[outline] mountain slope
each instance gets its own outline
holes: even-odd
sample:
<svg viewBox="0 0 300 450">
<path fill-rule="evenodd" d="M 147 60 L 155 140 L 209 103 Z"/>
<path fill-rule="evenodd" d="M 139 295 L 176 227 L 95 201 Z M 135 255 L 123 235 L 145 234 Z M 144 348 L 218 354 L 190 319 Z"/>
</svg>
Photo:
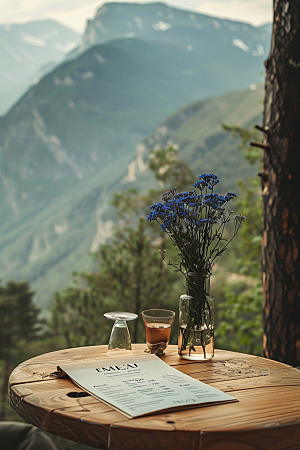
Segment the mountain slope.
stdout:
<svg viewBox="0 0 300 450">
<path fill-rule="evenodd" d="M 0 210 L 5 220 L 13 220 L 41 210 L 95 173 L 99 176 L 109 162 L 122 157 L 129 158 L 136 145 L 163 120 L 177 109 L 202 98 L 214 96 L 258 82 L 265 52 L 267 32 L 265 28 L 257 29 L 244 24 L 219 20 L 168 7 L 160 3 L 144 5 L 110 3 L 99 9 L 95 19 L 88 24 L 95 39 L 89 39 L 86 51 L 57 67 L 30 89 L 6 115 L 0 118 Z M 123 33 L 130 17 L 143 38 L 123 38 L 88 47 L 101 39 L 109 39 Z M 145 40 L 148 34 L 157 38 Z"/>
<path fill-rule="evenodd" d="M 39 305 L 46 309 L 50 305 L 54 292 L 67 284 L 73 271 L 90 270 L 93 264 L 88 255 L 89 250 L 96 250 L 110 235 L 115 213 L 109 204 L 113 192 L 133 187 L 143 190 L 155 186 L 155 181 L 145 166 L 150 149 L 173 143 L 179 146 L 180 156 L 191 164 L 196 174 L 204 172 L 214 172 L 220 177 L 223 189 L 236 191 L 235 180 L 256 174 L 256 169 L 249 166 L 238 148 L 239 142 L 221 129 L 221 122 L 251 127 L 256 123 L 260 123 L 262 106 L 261 101 L 263 94 L 262 85 L 255 90 L 244 90 L 197 102 L 180 110 L 167 119 L 147 138 L 137 146 L 135 157 L 129 163 L 128 156 L 109 161 L 101 176 L 96 172 L 83 179 L 72 189 L 63 193 L 59 199 L 32 215 L 23 216 L 16 220 L 1 225 L 0 242 L 1 255 L 0 270 L 3 281 L 12 278 L 21 280 L 28 279 L 37 293 L 36 299 Z"/>
<path fill-rule="evenodd" d="M 1 62 L 0 83 L 0 114 L 5 113 L 28 87 L 32 84 L 37 77 L 39 72 L 44 65 L 51 63 L 57 63 L 62 60 L 65 56 L 79 41 L 79 34 L 53 20 L 44 20 L 22 24 L 0 25 L 0 58 Z"/>
<path fill-rule="evenodd" d="M 0 120 L 0 174 L 2 179 L 0 208 L 5 217 L 33 213 L 59 197 L 65 190 L 73 188 L 83 179 L 98 171 L 102 171 L 112 159 L 131 154 L 139 141 L 153 130 L 156 125 L 175 110 L 202 97 L 224 92 L 240 84 L 234 79 L 237 72 L 243 85 L 256 79 L 247 62 L 241 58 L 220 56 L 224 48 L 219 49 L 215 56 L 218 60 L 219 70 L 205 64 L 202 47 L 193 53 L 170 43 L 147 42 L 136 39 L 123 39 L 92 47 L 74 60 L 66 62 L 58 67 L 27 92 L 25 96 Z M 227 78 L 223 73 L 230 73 Z"/>
<path fill-rule="evenodd" d="M 157 127 L 154 133 L 143 140 L 138 146 L 134 157 L 128 166 L 127 174 L 123 179 L 123 183 L 128 186 L 142 182 L 149 183 L 152 177 L 147 168 L 147 161 L 150 151 L 157 148 L 162 148 L 172 145 L 180 149 L 180 157 L 190 164 L 196 174 L 216 172 L 222 181 L 222 188 L 226 190 L 236 190 L 236 180 L 250 176 L 255 176 L 257 171 L 256 167 L 251 166 L 246 162 L 240 149 L 238 139 L 232 137 L 231 133 L 223 130 L 222 124 L 239 126 L 250 129 L 256 124 L 260 124 L 262 120 L 262 101 L 264 94 L 263 85 L 251 86 L 251 89 L 235 91 L 220 97 L 199 101 L 187 106 L 168 118 Z"/>
</svg>

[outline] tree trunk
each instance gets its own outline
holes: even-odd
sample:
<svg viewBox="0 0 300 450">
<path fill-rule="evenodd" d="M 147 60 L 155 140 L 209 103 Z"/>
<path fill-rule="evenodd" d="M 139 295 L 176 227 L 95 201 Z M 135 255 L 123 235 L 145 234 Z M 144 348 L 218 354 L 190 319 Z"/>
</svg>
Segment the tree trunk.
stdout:
<svg viewBox="0 0 300 450">
<path fill-rule="evenodd" d="M 266 76 L 264 112 L 265 146 L 262 177 L 263 213 L 262 263 L 264 302 L 264 351 L 266 357 L 293 365 L 300 365 L 300 259 L 299 255 L 300 243 L 300 1 L 274 0 L 274 20 L 271 52 L 266 64 L 267 72 Z"/>
</svg>

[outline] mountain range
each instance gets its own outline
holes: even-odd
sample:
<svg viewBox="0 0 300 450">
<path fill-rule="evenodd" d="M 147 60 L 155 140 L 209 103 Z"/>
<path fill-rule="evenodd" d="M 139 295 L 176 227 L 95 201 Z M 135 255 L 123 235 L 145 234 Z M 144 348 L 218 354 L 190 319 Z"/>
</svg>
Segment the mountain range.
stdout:
<svg viewBox="0 0 300 450">
<path fill-rule="evenodd" d="M 37 294 L 36 298 L 39 305 L 46 308 L 50 305 L 54 292 L 70 282 L 72 271 L 88 270 L 92 269 L 92 261 L 88 255 L 88 251 L 94 251 L 110 237 L 115 214 L 110 205 L 112 193 L 134 187 L 142 190 L 145 186 L 154 185 L 151 174 L 147 168 L 147 158 L 151 149 L 170 144 L 178 146 L 182 158 L 191 163 L 195 173 L 214 172 L 220 177 L 224 191 L 236 189 L 235 180 L 255 174 L 255 169 L 247 164 L 238 147 L 240 142 L 222 129 L 221 123 L 225 121 L 229 125 L 237 125 L 251 127 L 256 123 L 261 123 L 261 117 L 263 90 L 261 85 L 255 90 L 248 89 L 197 102 L 180 110 L 159 125 L 156 130 L 139 144 L 131 158 L 120 158 L 109 162 L 100 176 L 96 173 L 84 179 L 76 186 L 61 193 L 60 198 L 37 211 L 20 215 L 18 219 L 4 222 L 0 229 L 0 243 L 1 255 L 0 270 L 3 280 L 11 278 L 30 281 Z"/>
<path fill-rule="evenodd" d="M 146 4 L 113 2 L 102 5 L 97 11 L 93 19 L 87 21 L 86 29 L 78 46 L 69 55 L 75 56 L 94 45 L 122 38 L 140 38 L 150 41 L 161 41 L 175 43 L 183 48 L 193 51 L 200 47 L 209 54 L 210 50 L 217 55 L 221 54 L 222 46 L 227 47 L 226 56 L 230 51 L 230 46 L 236 47 L 254 57 L 265 56 L 268 50 L 271 24 L 267 24 L 260 27 L 254 27 L 249 24 L 216 18 L 205 15 L 171 7 L 163 3 L 152 3 Z"/>
<path fill-rule="evenodd" d="M 64 59 L 67 53 L 78 44 L 80 36 L 78 33 L 53 20 L 44 20 L 18 24 L 11 24 L 0 25 L 0 59 L 1 63 L 0 82 L 0 114 L 4 114 L 32 84 L 38 80 L 45 71 L 48 71 Z"/>
<path fill-rule="evenodd" d="M 90 264 L 88 250 L 94 250 L 110 236 L 114 213 L 109 205 L 113 192 L 131 186 L 142 188 L 145 176 L 152 182 L 145 164 L 149 149 L 173 141 L 179 146 L 181 156 L 197 169 L 217 172 L 223 179 L 224 188 L 234 185 L 233 180 L 246 176 L 251 171 L 238 153 L 237 144 L 221 127 L 221 123 L 250 125 L 260 120 L 262 88 L 256 86 L 262 79 L 263 61 L 268 52 L 269 26 L 259 28 L 171 8 L 161 3 L 150 4 L 110 3 L 99 8 L 94 19 L 89 21 L 78 48 L 69 54 L 67 59 L 44 76 L 0 119 L 0 210 L 2 218 L 0 240 L 1 255 L 0 270 L 2 279 L 28 279 L 37 293 L 37 302 L 44 308 L 49 306 L 54 291 L 67 284 L 73 270 L 87 269 Z M 240 91 L 225 94 L 236 89 Z"/>
</svg>

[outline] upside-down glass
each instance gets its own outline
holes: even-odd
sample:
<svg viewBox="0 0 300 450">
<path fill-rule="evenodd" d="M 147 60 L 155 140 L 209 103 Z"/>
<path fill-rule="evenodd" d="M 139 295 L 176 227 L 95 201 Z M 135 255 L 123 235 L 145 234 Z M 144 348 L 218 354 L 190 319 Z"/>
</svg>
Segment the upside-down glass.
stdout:
<svg viewBox="0 0 300 450">
<path fill-rule="evenodd" d="M 164 355 L 164 350 L 167 348 L 170 338 L 172 326 L 174 322 L 175 316 L 175 312 L 170 310 L 158 309 L 150 309 L 142 312 L 142 316 L 145 327 L 146 335 L 147 351 L 158 356 Z"/>
<path fill-rule="evenodd" d="M 135 320 L 139 316 L 136 314 L 128 312 L 115 311 L 113 312 L 109 312 L 104 314 L 105 317 L 115 321 L 112 329 L 108 345 L 108 350 L 107 354 L 110 356 L 120 356 L 124 354 L 131 354 L 132 347 L 131 342 L 130 333 L 127 325 L 127 321 Z"/>
</svg>

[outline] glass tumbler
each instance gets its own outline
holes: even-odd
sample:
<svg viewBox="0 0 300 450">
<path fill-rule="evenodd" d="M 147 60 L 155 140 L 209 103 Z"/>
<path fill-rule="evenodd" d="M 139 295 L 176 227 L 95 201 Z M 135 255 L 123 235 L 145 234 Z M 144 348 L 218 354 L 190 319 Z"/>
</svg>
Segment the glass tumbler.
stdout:
<svg viewBox="0 0 300 450">
<path fill-rule="evenodd" d="M 164 352 L 168 345 L 170 338 L 172 326 L 174 322 L 175 316 L 175 312 L 170 310 L 160 309 L 150 309 L 142 312 L 142 316 L 145 328 L 146 336 L 147 351 L 158 356 L 164 355 Z"/>
</svg>

